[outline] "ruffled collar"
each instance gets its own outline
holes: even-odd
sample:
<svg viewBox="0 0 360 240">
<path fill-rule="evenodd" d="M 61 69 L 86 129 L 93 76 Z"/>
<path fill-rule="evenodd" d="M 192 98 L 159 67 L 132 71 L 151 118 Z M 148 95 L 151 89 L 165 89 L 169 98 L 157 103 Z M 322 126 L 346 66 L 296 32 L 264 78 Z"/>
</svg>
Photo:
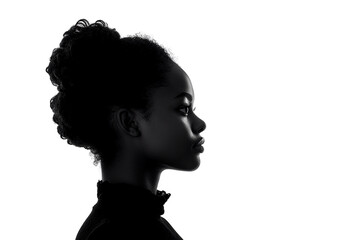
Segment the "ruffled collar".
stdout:
<svg viewBox="0 0 360 240">
<path fill-rule="evenodd" d="M 171 195 L 172 194 L 157 190 L 156 196 L 150 191 L 144 188 L 135 186 L 129 184 L 123 183 L 110 183 L 106 181 L 99 180 L 97 184 L 97 189 L 98 205 L 109 215 L 113 216 L 126 215 L 139 217 L 140 216 L 145 216 L 159 217 L 164 214 L 164 205 Z"/>
</svg>

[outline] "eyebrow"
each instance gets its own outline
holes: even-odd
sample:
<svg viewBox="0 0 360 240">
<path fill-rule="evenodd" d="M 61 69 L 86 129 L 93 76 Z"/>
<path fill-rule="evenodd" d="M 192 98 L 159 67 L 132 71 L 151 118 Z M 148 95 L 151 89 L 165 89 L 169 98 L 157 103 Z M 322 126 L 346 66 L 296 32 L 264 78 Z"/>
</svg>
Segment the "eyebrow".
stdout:
<svg viewBox="0 0 360 240">
<path fill-rule="evenodd" d="M 192 95 L 186 92 L 183 92 L 181 93 L 174 98 L 177 98 L 184 97 L 189 99 L 189 101 L 192 101 L 193 98 Z"/>
</svg>

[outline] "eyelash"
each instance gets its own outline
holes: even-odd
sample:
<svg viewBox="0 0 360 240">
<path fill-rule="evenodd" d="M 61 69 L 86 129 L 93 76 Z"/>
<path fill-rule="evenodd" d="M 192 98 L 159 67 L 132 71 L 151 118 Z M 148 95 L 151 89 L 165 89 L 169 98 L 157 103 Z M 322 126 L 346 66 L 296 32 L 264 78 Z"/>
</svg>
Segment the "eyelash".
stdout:
<svg viewBox="0 0 360 240">
<path fill-rule="evenodd" d="M 179 108 L 179 110 L 184 109 L 188 109 L 188 111 L 185 111 L 187 112 L 183 114 L 186 116 L 188 116 L 190 109 L 191 106 L 183 106 Z M 194 112 L 196 108 L 196 107 L 191 111 Z"/>
</svg>

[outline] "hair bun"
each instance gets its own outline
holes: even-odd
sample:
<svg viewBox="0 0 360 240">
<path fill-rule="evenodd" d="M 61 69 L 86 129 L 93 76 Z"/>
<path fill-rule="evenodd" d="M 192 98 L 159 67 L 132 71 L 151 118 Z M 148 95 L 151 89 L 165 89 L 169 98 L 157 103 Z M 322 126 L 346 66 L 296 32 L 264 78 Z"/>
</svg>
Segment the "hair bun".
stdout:
<svg viewBox="0 0 360 240">
<path fill-rule="evenodd" d="M 149 103 L 148 98 L 148 90 L 156 86 L 161 86 L 163 82 L 162 76 L 164 67 L 171 59 L 167 52 L 159 45 L 155 41 L 140 37 L 133 37 L 121 38 L 119 33 L 114 29 L 110 29 L 104 21 L 99 20 L 91 24 L 85 19 L 80 19 L 75 25 L 65 32 L 58 48 L 54 49 L 50 58 L 50 63 L 46 69 L 52 83 L 60 91 L 50 100 L 50 106 L 54 113 L 53 120 L 58 125 L 57 129 L 62 139 L 67 139 L 68 143 L 73 145 L 91 150 L 97 160 L 104 157 L 114 150 L 115 139 L 114 132 L 109 123 L 110 113 L 109 106 L 122 106 L 140 109 L 148 116 Z"/>
</svg>

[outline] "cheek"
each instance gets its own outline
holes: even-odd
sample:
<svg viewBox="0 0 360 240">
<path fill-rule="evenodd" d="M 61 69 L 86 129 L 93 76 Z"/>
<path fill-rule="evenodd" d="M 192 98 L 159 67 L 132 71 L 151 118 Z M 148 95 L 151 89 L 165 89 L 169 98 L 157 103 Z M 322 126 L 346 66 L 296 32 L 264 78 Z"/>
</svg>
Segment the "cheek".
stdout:
<svg viewBox="0 0 360 240">
<path fill-rule="evenodd" d="M 170 150 L 174 151 L 176 148 L 179 148 L 187 142 L 189 141 L 190 136 L 187 129 L 186 125 L 179 121 L 175 121 L 171 122 L 166 122 L 162 124 L 158 127 L 156 132 L 153 133 L 156 137 L 155 141 L 158 143 L 159 147 L 164 147 L 173 148 Z"/>
<path fill-rule="evenodd" d="M 158 120 L 149 130 L 144 137 L 146 144 L 146 151 L 153 156 L 157 158 L 162 156 L 166 158 L 171 157 L 178 155 L 183 155 L 191 149 L 191 133 L 190 129 L 188 125 L 185 121 L 179 119 L 175 119 L 162 122 Z"/>
</svg>

